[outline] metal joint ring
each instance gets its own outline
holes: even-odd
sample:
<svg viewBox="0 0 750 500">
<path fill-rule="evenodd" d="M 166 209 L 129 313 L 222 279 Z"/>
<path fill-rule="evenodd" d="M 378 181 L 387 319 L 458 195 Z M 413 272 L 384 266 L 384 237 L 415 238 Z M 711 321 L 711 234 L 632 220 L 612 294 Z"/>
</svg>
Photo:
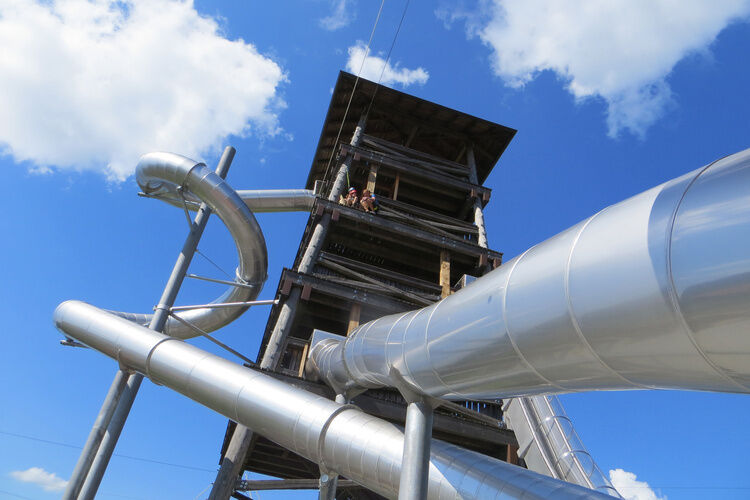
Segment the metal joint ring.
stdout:
<svg viewBox="0 0 750 500">
<path fill-rule="evenodd" d="M 323 455 L 323 451 L 324 443 L 328 428 L 334 419 L 342 412 L 349 409 L 360 410 L 357 406 L 350 404 L 345 404 L 340 406 L 333 411 L 324 424 L 322 428 L 319 436 L 317 445 L 318 461 L 320 469 L 328 471 L 330 470 L 326 464 Z"/>
</svg>

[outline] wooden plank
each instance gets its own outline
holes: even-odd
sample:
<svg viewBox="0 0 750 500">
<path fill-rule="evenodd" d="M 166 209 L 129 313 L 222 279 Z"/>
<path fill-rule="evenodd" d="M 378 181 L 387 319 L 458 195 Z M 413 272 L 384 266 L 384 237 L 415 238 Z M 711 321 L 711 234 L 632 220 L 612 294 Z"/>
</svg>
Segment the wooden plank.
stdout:
<svg viewBox="0 0 750 500">
<path fill-rule="evenodd" d="M 362 137 L 363 143 L 372 142 L 400 152 L 405 156 L 410 157 L 417 157 L 461 171 L 468 172 L 468 167 L 460 163 L 436 156 L 408 147 L 408 144 L 404 146 L 383 139 L 372 136 L 363 133 Z M 411 134 L 415 134 L 418 127 L 415 125 Z M 409 143 L 414 139 L 410 136 Z"/>
<path fill-rule="evenodd" d="M 441 290 L 439 286 L 431 282 L 378 267 L 357 261 L 341 256 L 326 252 L 321 252 L 319 258 L 323 258 L 362 272 L 375 277 L 379 276 L 386 279 L 421 289 L 433 294 L 439 294 Z"/>
<path fill-rule="evenodd" d="M 441 289 L 442 287 L 441 297 L 444 298 L 451 294 L 450 277 L 450 254 L 447 250 L 442 250 L 440 254 L 440 273 L 439 277 L 440 283 Z"/>
<path fill-rule="evenodd" d="M 382 206 L 378 214 L 391 220 L 407 221 L 405 223 L 421 227 L 437 234 L 451 238 L 464 239 L 459 236 L 448 232 L 434 226 L 432 222 L 423 221 L 415 217 L 409 217 Z"/>
<path fill-rule="evenodd" d="M 353 302 L 351 308 L 348 322 L 347 335 L 357 328 L 360 324 L 361 304 L 357 302 Z"/>
<path fill-rule="evenodd" d="M 458 189 L 468 194 L 472 188 L 477 190 L 478 193 L 491 192 L 491 189 L 452 177 L 448 175 L 432 172 L 421 167 L 417 167 L 400 162 L 381 154 L 368 150 L 345 144 L 341 144 L 342 153 L 347 154 L 357 152 L 364 158 L 372 162 L 376 162 L 413 177 L 419 177 L 430 180 L 438 184 Z"/>
<path fill-rule="evenodd" d="M 519 449 L 517 445 L 509 444 L 507 445 L 506 458 L 506 462 L 516 465 L 518 465 L 519 461 L 518 452 Z"/>
<path fill-rule="evenodd" d="M 391 207 L 402 212 L 416 215 L 425 220 L 427 220 L 463 228 L 470 229 L 474 228 L 473 223 L 468 221 L 442 214 L 437 212 L 394 200 L 393 199 L 381 198 L 379 204 Z"/>
<path fill-rule="evenodd" d="M 315 202 L 320 206 L 325 206 L 328 211 L 338 207 L 341 211 L 341 217 L 360 222 L 381 230 L 387 233 L 400 234 L 413 241 L 427 243 L 440 248 L 446 249 L 463 254 L 477 257 L 482 254 L 487 254 L 489 258 L 500 258 L 502 254 L 491 250 L 482 248 L 474 244 L 460 240 L 437 235 L 399 222 L 389 220 L 351 208 L 340 206 L 326 200 L 319 199 Z"/>
<path fill-rule="evenodd" d="M 414 308 L 413 304 L 381 294 L 358 290 L 354 288 L 337 284 L 311 276 L 302 274 L 289 270 L 285 270 L 283 276 L 291 281 L 298 286 L 308 285 L 317 292 L 349 301 L 353 301 L 370 305 L 376 308 L 391 312 L 397 312 L 410 310 Z"/>
<path fill-rule="evenodd" d="M 305 367 L 307 359 L 308 352 L 310 346 L 308 342 L 305 342 L 303 347 L 298 374 L 299 377 L 302 378 L 305 372 Z"/>
<path fill-rule="evenodd" d="M 366 189 L 373 193 L 375 192 L 376 180 L 377 179 L 378 165 L 376 164 L 371 165 L 366 186 Z"/>
<path fill-rule="evenodd" d="M 355 278 L 364 282 L 369 283 L 413 302 L 417 304 L 426 306 L 432 304 L 432 301 L 423 298 L 415 294 L 382 282 L 364 274 L 349 269 L 337 263 L 322 259 L 317 262 L 318 263 L 343 275 Z"/>
<path fill-rule="evenodd" d="M 379 153 L 398 161 L 404 162 L 412 165 L 420 167 L 432 172 L 453 176 L 457 178 L 468 178 L 467 172 L 465 167 L 459 168 L 444 165 L 440 162 L 428 161 L 418 158 L 410 154 L 405 154 L 388 147 L 372 142 L 364 141 L 364 144 L 373 150 Z M 409 153 L 413 153 L 415 151 L 410 149 Z"/>
</svg>

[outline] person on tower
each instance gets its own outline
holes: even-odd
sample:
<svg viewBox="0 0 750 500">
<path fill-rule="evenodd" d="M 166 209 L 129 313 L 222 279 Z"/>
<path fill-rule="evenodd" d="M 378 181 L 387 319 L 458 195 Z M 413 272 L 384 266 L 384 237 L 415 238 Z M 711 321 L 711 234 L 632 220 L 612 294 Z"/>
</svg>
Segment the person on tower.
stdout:
<svg viewBox="0 0 750 500">
<path fill-rule="evenodd" d="M 363 192 L 360 204 L 365 211 L 371 213 L 376 213 L 379 208 L 378 203 L 374 194 L 370 190 L 366 189 Z"/>
<path fill-rule="evenodd" d="M 339 203 L 348 207 L 356 207 L 358 203 L 358 198 L 356 189 L 354 187 L 350 187 L 346 197 L 341 196 L 339 202 Z"/>
</svg>

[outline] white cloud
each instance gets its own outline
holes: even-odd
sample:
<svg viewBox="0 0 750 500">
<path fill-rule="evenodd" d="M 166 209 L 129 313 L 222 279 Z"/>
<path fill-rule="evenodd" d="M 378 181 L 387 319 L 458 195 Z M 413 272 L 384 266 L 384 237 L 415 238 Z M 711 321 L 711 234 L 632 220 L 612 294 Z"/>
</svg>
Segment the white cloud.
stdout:
<svg viewBox="0 0 750 500">
<path fill-rule="evenodd" d="M 22 471 L 11 471 L 10 475 L 15 479 L 22 482 L 31 483 L 41 487 L 46 491 L 60 491 L 64 490 L 67 484 L 67 481 L 61 478 L 54 473 L 47 472 L 42 468 L 36 467 L 32 467 Z"/>
<path fill-rule="evenodd" d="M 121 180 L 131 174 L 140 154 L 163 149 L 199 158 L 200 154 L 217 149 L 228 134 L 271 136 L 279 131 L 277 113 L 285 105 L 278 95 L 278 87 L 286 78 L 280 66 L 243 40 L 230 41 L 223 37 L 215 20 L 199 15 L 190 1 L 148 0 L 0 0 L 0 148 L 19 162 L 28 162 L 34 170 L 45 171 L 52 167 L 102 171 L 111 179 Z"/>
<path fill-rule="evenodd" d="M 532 80 L 542 71 L 554 71 L 567 85 L 567 89 L 577 99 L 600 97 L 606 102 L 609 135 L 613 137 L 626 130 L 640 136 L 679 98 L 673 98 L 667 78 L 674 66 L 687 55 L 707 50 L 718 34 L 731 22 L 749 18 L 750 0 L 611 0 L 605 1 L 571 0 L 564 2 L 553 0 L 490 0 L 481 16 L 464 13 L 439 11 L 437 15 L 447 22 L 464 17 L 468 30 L 493 50 L 491 61 L 494 72 L 512 87 L 521 87 Z"/>
<path fill-rule="evenodd" d="M 384 58 L 367 54 L 367 46 L 359 40 L 355 45 L 348 48 L 348 60 L 346 64 L 347 70 L 354 74 L 359 74 L 363 78 L 377 82 L 380 78 L 380 83 L 386 85 L 400 84 L 405 87 L 412 84 L 417 84 L 422 85 L 426 83 L 429 77 L 429 73 L 423 68 L 419 67 L 415 69 L 399 68 L 400 63 L 391 64 L 389 61 L 387 64 Z"/>
<path fill-rule="evenodd" d="M 347 7 L 350 2 L 349 0 L 331 0 L 332 11 L 331 14 L 319 20 L 319 25 L 323 28 L 330 31 L 334 31 L 346 26 L 352 22 L 355 16 L 351 8 L 347 9 Z"/>
<path fill-rule="evenodd" d="M 667 496 L 658 496 L 649 486 L 647 482 L 636 480 L 636 474 L 619 469 L 614 469 L 609 472 L 611 483 L 626 500 L 667 500 Z"/>
</svg>

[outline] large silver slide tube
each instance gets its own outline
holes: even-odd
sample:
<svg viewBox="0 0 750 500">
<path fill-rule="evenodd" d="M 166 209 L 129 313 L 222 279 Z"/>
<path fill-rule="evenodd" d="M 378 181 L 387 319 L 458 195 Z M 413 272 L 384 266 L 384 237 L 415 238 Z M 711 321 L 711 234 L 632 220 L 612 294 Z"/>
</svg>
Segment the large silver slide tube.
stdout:
<svg viewBox="0 0 750 500">
<path fill-rule="evenodd" d="M 404 438 L 401 428 L 356 409 L 290 386 L 263 374 L 243 367 L 178 340 L 153 331 L 82 302 L 69 301 L 59 305 L 54 314 L 55 325 L 67 335 L 117 360 L 123 366 L 142 373 L 157 383 L 170 388 L 248 427 L 279 444 L 388 498 L 397 498 Z M 611 497 L 574 485 L 550 478 L 486 456 L 435 440 L 431 444 L 428 499 L 474 498 L 541 499 L 606 499 Z"/>
<path fill-rule="evenodd" d="M 377 319 L 358 328 L 342 341 L 324 339 L 311 349 L 311 368 L 333 385 L 363 387 L 398 386 L 436 397 L 455 399 L 477 399 L 589 390 L 662 388 L 750 393 L 750 154 L 748 150 L 725 158 L 610 207 L 533 248 L 451 296 L 427 308 Z"/>
<path fill-rule="evenodd" d="M 136 170 L 136 178 L 139 185 L 146 194 L 158 196 L 162 193 L 175 193 L 182 192 L 184 196 L 203 201 L 219 216 L 228 229 L 236 245 L 239 260 L 235 280 L 239 286 L 230 286 L 214 303 L 250 301 L 257 297 L 267 276 L 267 253 L 265 241 L 261 229 L 252 213 L 234 190 L 221 178 L 203 164 L 176 154 L 159 152 L 147 154 L 141 157 Z M 206 332 L 213 331 L 232 322 L 245 311 L 247 307 L 202 308 L 180 312 L 178 316 Z M 177 338 L 189 338 L 197 335 L 196 331 L 171 317 L 165 326 L 164 333 Z M 116 312 L 119 316 L 142 325 L 150 322 L 151 314 Z"/>
</svg>

